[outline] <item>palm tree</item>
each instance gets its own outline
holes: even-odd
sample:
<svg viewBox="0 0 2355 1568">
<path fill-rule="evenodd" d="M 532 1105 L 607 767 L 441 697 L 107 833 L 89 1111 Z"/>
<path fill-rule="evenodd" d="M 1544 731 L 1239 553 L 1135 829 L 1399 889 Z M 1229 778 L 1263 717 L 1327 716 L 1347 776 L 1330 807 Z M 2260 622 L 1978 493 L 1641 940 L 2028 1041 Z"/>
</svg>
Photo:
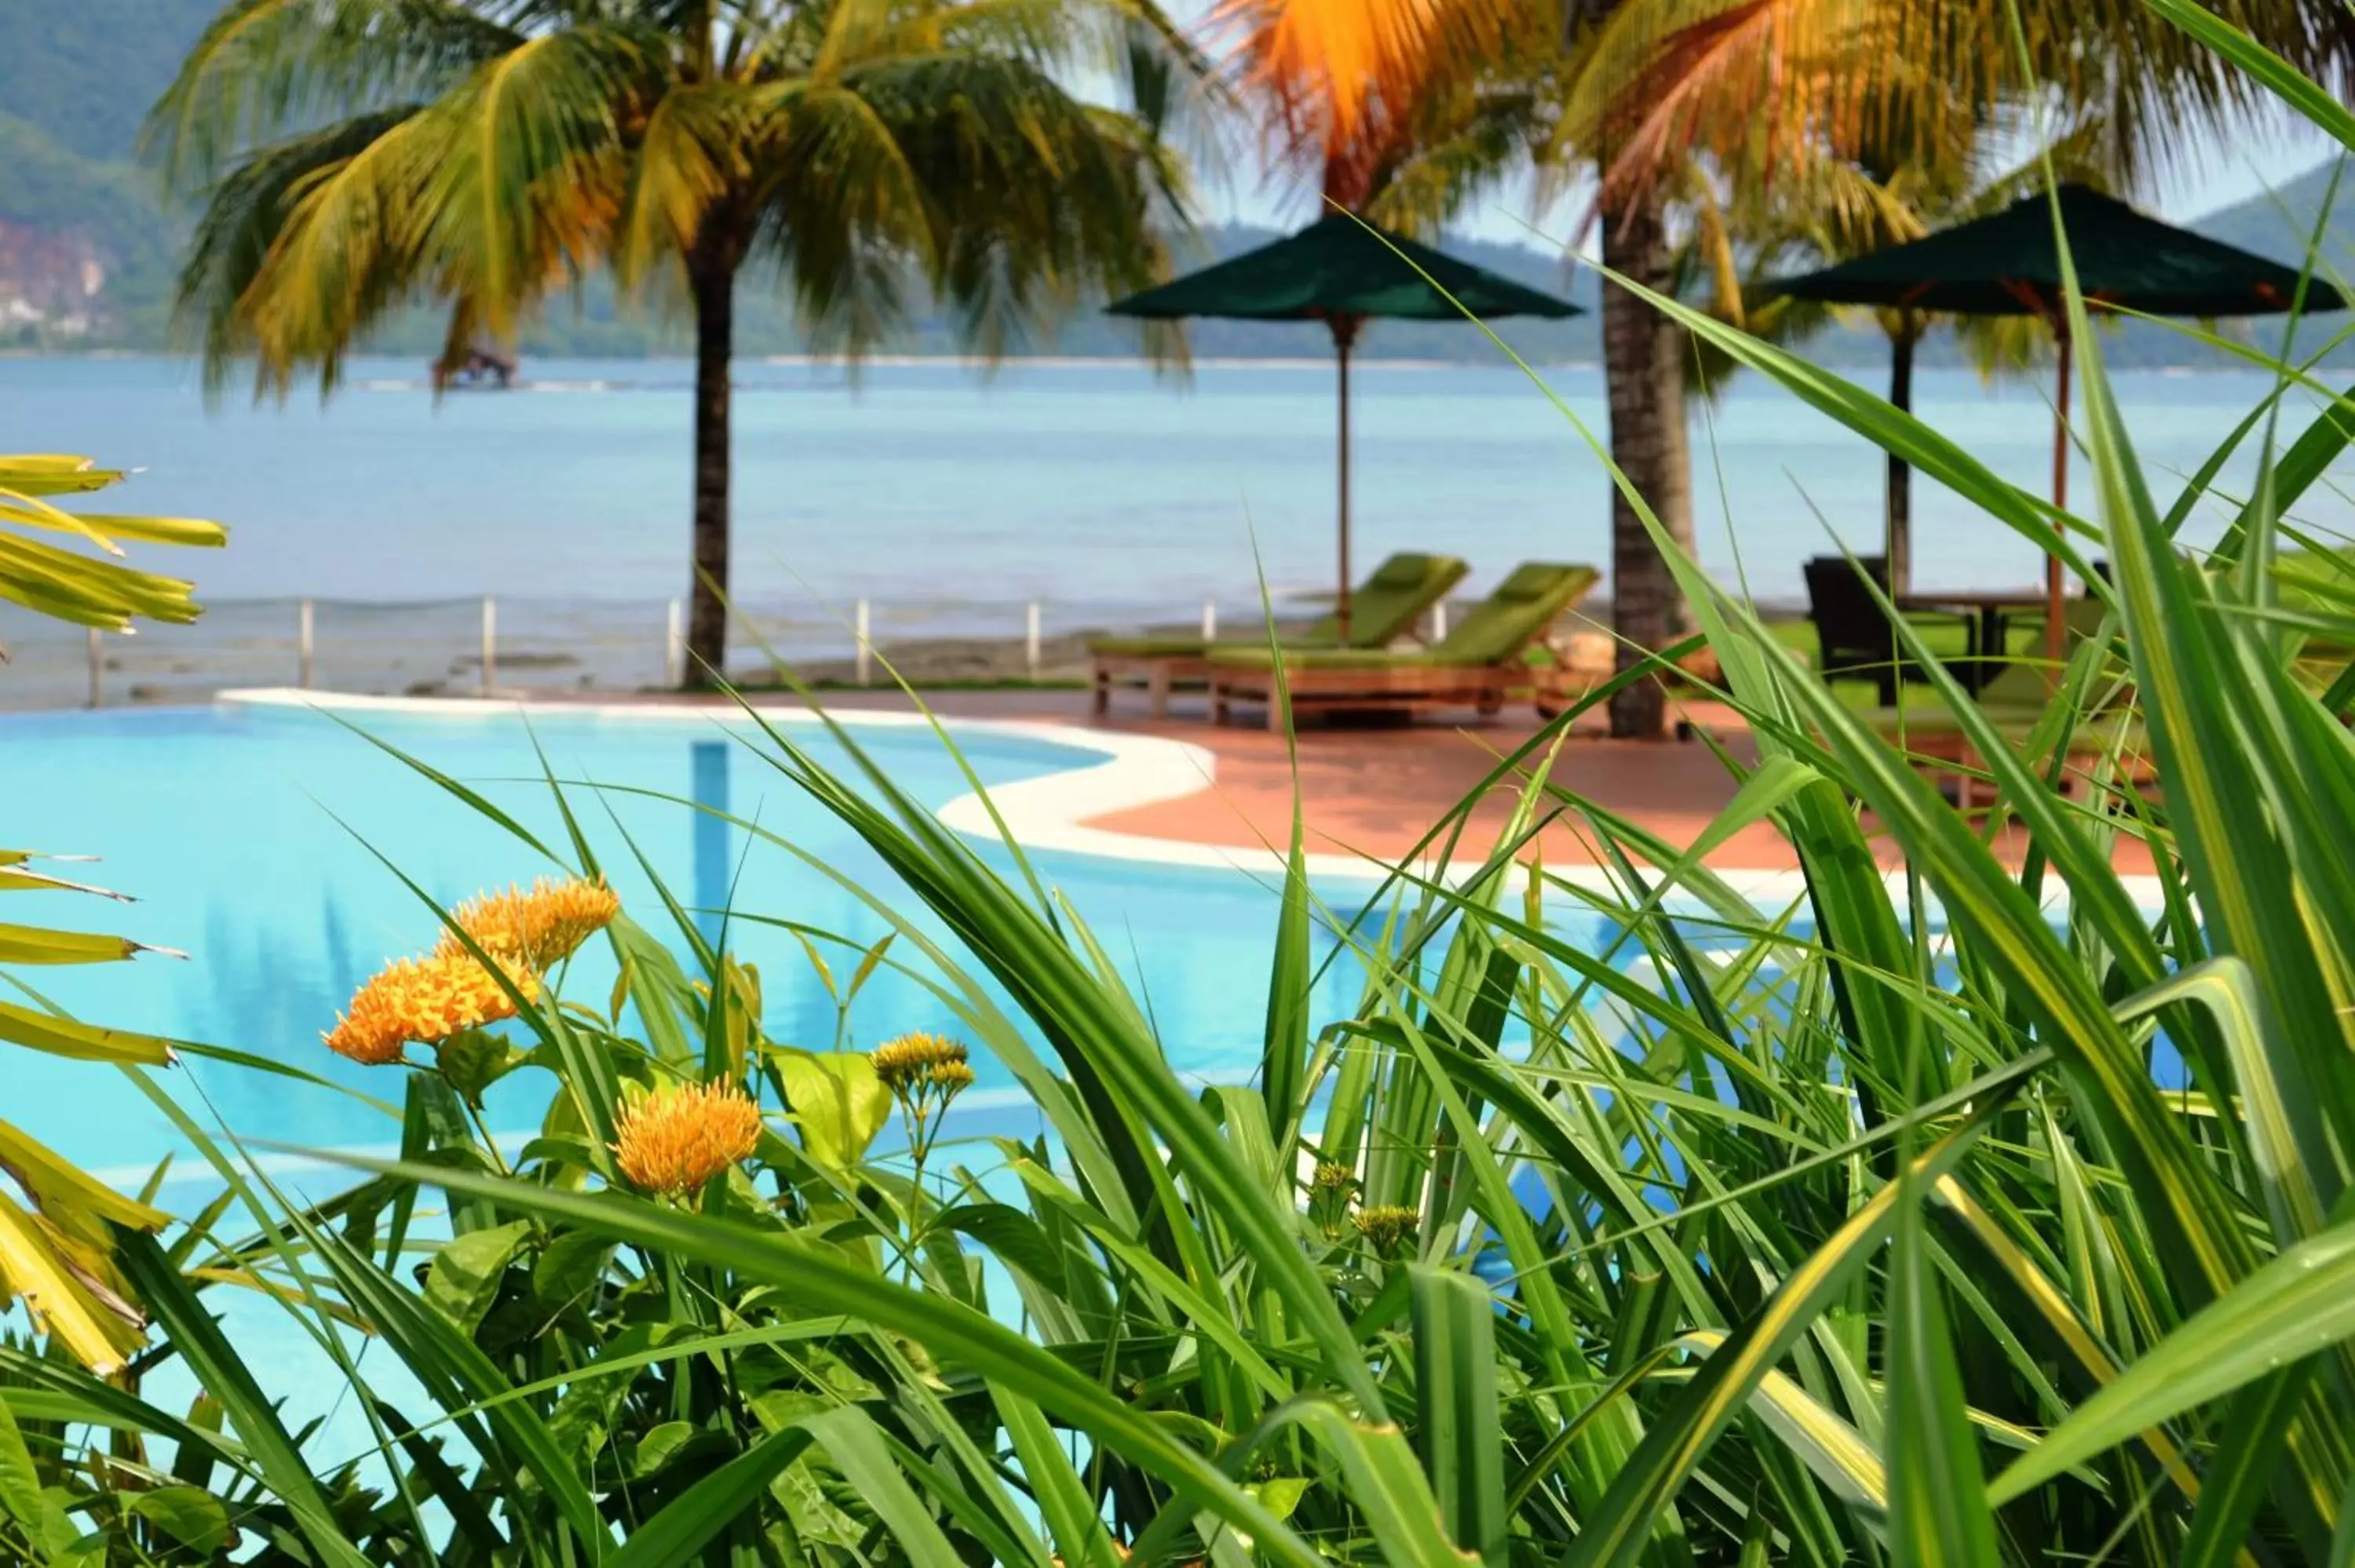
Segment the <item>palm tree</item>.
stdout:
<svg viewBox="0 0 2355 1568">
<path fill-rule="evenodd" d="M 1443 221 L 1528 147 L 1550 93 L 1525 89 L 1558 64 L 1561 20 L 1545 5 L 1514 8 L 1491 0 L 1222 0 L 1212 27 L 1228 33 L 1241 87 L 1263 104 L 1281 154 L 1316 169 L 1325 200 L 1409 230 Z M 1602 327 L 1613 458 L 1673 535 L 1690 545 L 1689 483 L 1679 334 L 1663 329 L 1631 293 L 1605 285 Z M 1614 487 L 1614 616 L 1624 665 L 1670 641 L 1682 628 L 1682 603 L 1663 570 L 1639 514 Z M 1604 266 L 1649 287 L 1667 288 L 1675 256 L 1662 205 L 1651 191 L 1604 227 Z M 1663 694 L 1648 682 L 1624 690 L 1613 705 L 1614 732 L 1657 734 L 1664 728 Z"/>
<path fill-rule="evenodd" d="M 696 351 L 689 680 L 708 683 L 724 668 L 729 569 L 732 301 L 748 268 L 780 275 L 821 345 L 859 355 L 903 318 L 911 291 L 929 287 L 970 347 L 991 358 L 1091 293 L 1130 291 L 1167 272 L 1160 235 L 1179 212 L 1181 169 L 1163 133 L 1199 73 L 1194 58 L 1148 0 L 234 0 L 205 32 L 152 117 L 148 134 L 174 184 L 202 189 L 205 202 L 179 291 L 216 384 L 237 360 L 255 360 L 258 392 L 281 392 L 304 369 L 331 387 L 352 344 L 390 312 L 421 297 L 447 302 L 451 346 L 510 341 L 531 308 L 601 268 L 640 293 L 692 312 Z M 1082 100 L 1066 79 L 1107 62 L 1127 68 L 1131 107 L 1118 111 Z"/>
<path fill-rule="evenodd" d="M 2127 183 L 2182 154 L 2184 121 L 2227 122 L 2252 101 L 2246 79 L 2132 0 L 1229 0 L 1220 9 L 1263 40 L 1251 74 L 1284 84 L 1281 101 L 1324 101 L 1310 123 L 1338 142 L 1379 128 L 1400 163 L 1423 141 L 1441 150 L 1443 175 L 1396 183 L 1459 204 L 1483 184 L 1465 150 L 1494 148 L 1489 179 L 1532 153 L 1541 166 L 1603 170 L 1595 213 L 1604 266 L 1612 275 L 1664 293 L 1678 273 L 1672 185 L 1699 159 L 1733 187 L 1796 176 L 1821 161 L 1894 169 L 1940 161 L 1986 130 L 2101 114 L 2112 168 Z M 1605 284 L 1602 323 L 1614 460 L 1674 538 L 1690 542 L 1683 334 L 1631 291 Z M 1624 670 L 1680 634 L 1686 613 L 1647 529 L 1614 486 L 1613 590 Z M 2221 0 L 2217 13 L 2318 79 L 2343 84 L 2355 62 L 2355 12 L 2333 0 Z M 1655 683 L 1633 683 L 1613 703 L 1614 733 L 1655 736 L 1664 732 L 1664 694 Z"/>
</svg>

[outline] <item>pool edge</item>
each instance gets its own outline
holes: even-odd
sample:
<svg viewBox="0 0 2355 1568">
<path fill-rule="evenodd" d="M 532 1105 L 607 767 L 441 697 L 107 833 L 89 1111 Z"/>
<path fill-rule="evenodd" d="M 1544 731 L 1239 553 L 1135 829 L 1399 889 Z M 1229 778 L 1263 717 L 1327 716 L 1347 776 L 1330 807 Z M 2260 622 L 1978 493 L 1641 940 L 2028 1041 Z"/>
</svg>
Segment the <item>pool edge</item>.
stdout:
<svg viewBox="0 0 2355 1568">
<path fill-rule="evenodd" d="M 987 800 L 970 791 L 939 808 L 938 820 L 960 834 L 996 842 L 1010 837 L 1026 851 L 1060 853 L 1120 863 L 1283 877 L 1286 856 L 1278 845 L 1252 848 L 1137 834 L 1088 825 L 1093 820 L 1193 795 L 1216 785 L 1217 756 L 1209 748 L 1172 738 L 1100 730 L 1047 720 L 973 718 L 855 708 L 827 711 L 827 717 L 847 728 L 914 729 L 938 725 L 952 733 L 993 734 L 1052 744 L 1098 756 L 1100 761 L 991 789 Z M 215 704 L 480 717 L 510 712 L 650 722 L 709 724 L 746 712 L 773 722 L 812 726 L 823 721 L 805 706 L 748 705 L 726 710 L 655 702 L 539 702 L 529 699 L 378 696 L 285 688 L 245 688 L 217 693 Z M 1805 895 L 1806 877 L 1794 867 L 1710 867 L 1712 874 L 1753 902 L 1788 904 Z M 1306 869 L 1316 879 L 1382 880 L 1403 869 L 1358 855 L 1310 851 Z M 1546 875 L 1599 893 L 1618 890 L 1604 867 L 1547 867 Z M 2164 891 L 2156 876 L 2122 874 L 2120 880 L 2139 906 L 2158 908 Z M 1906 874 L 1901 868 L 1883 875 L 1893 895 L 1902 895 Z M 1406 870 L 1427 878 L 1442 869 L 1426 861 Z M 2055 893 L 2047 902 L 2065 903 L 2065 893 Z"/>
</svg>

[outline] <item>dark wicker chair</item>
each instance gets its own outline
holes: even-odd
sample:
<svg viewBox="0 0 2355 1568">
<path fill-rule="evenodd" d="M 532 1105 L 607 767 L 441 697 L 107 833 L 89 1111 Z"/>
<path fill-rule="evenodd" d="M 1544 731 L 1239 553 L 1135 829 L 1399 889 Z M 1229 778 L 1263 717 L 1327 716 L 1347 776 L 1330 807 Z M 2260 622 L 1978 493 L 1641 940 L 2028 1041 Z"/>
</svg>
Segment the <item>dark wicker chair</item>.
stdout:
<svg viewBox="0 0 2355 1568">
<path fill-rule="evenodd" d="M 1866 583 L 1887 591 L 1886 560 L 1880 556 L 1817 556 L 1806 561 L 1804 570 L 1812 619 L 1818 639 L 1817 672 L 1827 679 L 1856 678 L 1872 680 L 1883 707 L 1895 707 L 1901 680 L 1925 682 L 1928 675 L 1919 663 L 1902 655 L 1888 616 Z M 1915 615 L 1907 618 L 1916 625 L 1949 620 L 1965 629 L 1966 657 L 1945 667 L 1968 691 L 1978 688 L 1983 672 L 1972 621 L 1967 617 Z"/>
</svg>

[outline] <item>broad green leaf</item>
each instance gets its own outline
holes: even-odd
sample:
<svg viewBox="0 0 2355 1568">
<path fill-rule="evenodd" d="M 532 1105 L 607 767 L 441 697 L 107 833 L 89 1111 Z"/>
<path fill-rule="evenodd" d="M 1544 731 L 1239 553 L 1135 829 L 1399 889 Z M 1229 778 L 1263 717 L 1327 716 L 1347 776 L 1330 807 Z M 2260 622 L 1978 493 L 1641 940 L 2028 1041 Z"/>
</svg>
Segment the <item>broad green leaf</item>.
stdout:
<svg viewBox="0 0 2355 1568">
<path fill-rule="evenodd" d="M 228 1541 L 231 1525 L 225 1505 L 210 1493 L 189 1486 L 171 1486 L 132 1494 L 128 1510 L 200 1558 L 211 1556 Z"/>
<path fill-rule="evenodd" d="M 172 1044 L 165 1039 L 128 1032 L 96 1027 L 0 1001 L 0 1039 L 55 1055 L 87 1061 L 155 1066 L 170 1065 L 174 1059 Z"/>
<path fill-rule="evenodd" d="M 1057 1551 L 1056 1560 L 1073 1568 L 1115 1568 L 1124 1555 L 1110 1537 L 1095 1500 L 1038 1404 L 1001 1384 L 992 1384 L 990 1393 Z M 1288 1517 L 1290 1507 L 1274 1507 L 1264 1488 L 1251 1489 L 1257 1500 L 1278 1519 Z"/>
<path fill-rule="evenodd" d="M 858 1407 L 847 1405 L 800 1418 L 795 1425 L 821 1446 L 900 1547 L 901 1559 L 913 1568 L 964 1568 L 964 1562 L 943 1532 L 928 1500 L 920 1496 L 885 1443 L 872 1417 Z"/>
<path fill-rule="evenodd" d="M 634 1531 L 625 1545 L 606 1559 L 610 1568 L 663 1568 L 689 1562 L 766 1493 L 770 1481 L 808 1447 L 811 1435 L 798 1426 L 772 1433 L 677 1496 Z"/>
<path fill-rule="evenodd" d="M 1991 1514 L 1984 1505 L 1985 1480 L 1936 1275 L 1932 1266 L 1922 1203 L 1931 1189 L 1908 1178 L 1902 1192 L 1890 1272 L 1887 1342 L 1889 1411 L 1884 1452 L 1890 1480 L 1890 1538 L 1892 1559 L 1907 1563 L 1976 1568 L 2000 1561 Z"/>
<path fill-rule="evenodd" d="M 0 922 L 0 964 L 48 965 L 80 964 L 124 960 L 151 948 L 127 938 L 96 934 L 59 931 Z"/>
<path fill-rule="evenodd" d="M 531 1223 L 519 1220 L 487 1229 L 470 1231 L 442 1245 L 435 1254 L 424 1287 L 424 1301 L 471 1337 L 495 1302 L 506 1272 L 532 1232 Z"/>
<path fill-rule="evenodd" d="M 822 1168 L 839 1172 L 855 1169 L 891 1116 L 893 1100 L 866 1054 L 847 1052 L 815 1053 L 780 1046 L 771 1048 L 765 1057 L 783 1079 L 790 1117 L 801 1132 L 804 1150 Z"/>
<path fill-rule="evenodd" d="M 479 1029 L 464 1031 L 441 1043 L 435 1049 L 435 1065 L 444 1081 L 469 1104 L 479 1108 L 485 1090 L 525 1063 L 527 1054 L 505 1037 Z"/>
<path fill-rule="evenodd" d="M 1411 1320 L 1413 1328 L 1421 1446 L 1424 1464 L 1449 1533 L 1458 1547 L 1497 1568 L 1505 1563 L 1512 1520 L 1505 1504 L 1503 1428 L 1497 1383 L 1497 1356 L 1493 1329 L 1497 1305 L 1486 1287 L 1471 1277 L 1416 1264 L 1409 1266 Z"/>
<path fill-rule="evenodd" d="M 62 1241 L 45 1229 L 38 1218 L 0 1192 L 0 1295 L 22 1298 L 30 1310 L 36 1329 L 55 1338 L 73 1357 L 97 1372 L 111 1372 L 146 1344 L 142 1323 L 126 1303 L 101 1300 L 85 1282 L 79 1266 L 67 1256 Z"/>
<path fill-rule="evenodd" d="M 15 1520 L 28 1535 L 38 1528 L 41 1517 L 41 1485 L 37 1468 L 10 1404 L 18 1393 L 0 1388 L 0 1510 Z"/>
<path fill-rule="evenodd" d="M 2294 1467 L 2285 1463 L 2284 1448 L 2312 1383 L 2316 1363 L 2309 1360 L 2262 1377 L 2245 1386 L 2234 1396 L 2216 1452 L 2204 1480 L 2179 1568 L 2223 1568 L 2224 1564 L 2250 1559 L 2250 1531 L 2261 1506 L 2274 1489 L 2295 1485 Z M 2309 1542 L 2309 1562 L 2325 1555 L 2325 1544 L 2318 1540 Z"/>
</svg>

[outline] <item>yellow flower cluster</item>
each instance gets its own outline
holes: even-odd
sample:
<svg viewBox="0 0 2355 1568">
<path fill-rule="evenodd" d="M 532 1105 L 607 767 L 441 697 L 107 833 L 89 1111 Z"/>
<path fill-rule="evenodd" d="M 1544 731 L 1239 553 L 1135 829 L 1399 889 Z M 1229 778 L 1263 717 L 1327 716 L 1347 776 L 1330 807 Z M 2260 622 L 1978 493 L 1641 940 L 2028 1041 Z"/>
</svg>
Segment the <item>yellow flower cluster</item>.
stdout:
<svg viewBox="0 0 2355 1568">
<path fill-rule="evenodd" d="M 1353 1168 L 1347 1164 L 1331 1161 L 1319 1161 L 1315 1168 L 1311 1182 L 1312 1192 L 1320 1197 L 1345 1196 L 1358 1185 Z"/>
<path fill-rule="evenodd" d="M 946 1100 L 975 1082 L 966 1045 L 946 1037 L 920 1032 L 905 1034 L 878 1045 L 870 1054 L 870 1062 L 879 1080 L 894 1096 L 922 1097 L 928 1089 Z"/>
<path fill-rule="evenodd" d="M 552 882 L 543 876 L 527 890 L 513 885 L 503 891 L 484 894 L 453 910 L 453 919 L 480 947 L 488 951 L 518 953 L 535 969 L 546 971 L 575 952 L 591 936 L 604 928 L 620 912 L 619 897 L 603 883 L 570 877 Z M 437 946 L 436 954 L 464 956 L 466 950 L 454 933 L 445 929 Z"/>
<path fill-rule="evenodd" d="M 741 1089 L 724 1081 L 710 1084 L 666 1086 L 622 1109 L 616 1126 L 615 1155 L 622 1172 L 635 1187 L 660 1195 L 682 1195 L 693 1192 L 754 1151 L 762 1126 L 757 1106 Z"/>
<path fill-rule="evenodd" d="M 328 1048 L 354 1061 L 371 1065 L 399 1062 L 408 1043 L 437 1044 L 456 1033 L 515 1016 L 515 999 L 482 964 L 463 952 L 453 958 L 438 952 L 422 958 L 395 960 L 358 988 L 334 1029 L 322 1036 Z M 527 998 L 538 996 L 538 981 L 528 967 L 509 954 L 494 955 L 499 968 Z"/>
<path fill-rule="evenodd" d="M 1355 1227 L 1378 1254 L 1385 1256 L 1391 1255 L 1415 1236 L 1421 1216 L 1416 1209 L 1400 1205 L 1374 1205 L 1362 1210 L 1351 1217 Z"/>
</svg>

